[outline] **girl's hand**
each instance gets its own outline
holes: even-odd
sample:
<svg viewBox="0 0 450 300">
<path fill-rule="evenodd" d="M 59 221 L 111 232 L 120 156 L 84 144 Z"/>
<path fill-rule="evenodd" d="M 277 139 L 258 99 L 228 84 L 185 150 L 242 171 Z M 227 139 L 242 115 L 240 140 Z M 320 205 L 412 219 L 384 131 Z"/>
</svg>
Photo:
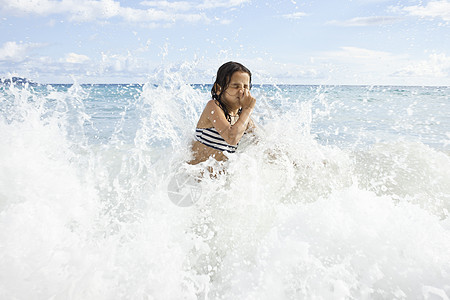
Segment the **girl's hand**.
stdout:
<svg viewBox="0 0 450 300">
<path fill-rule="evenodd" d="M 250 91 L 247 89 L 242 89 L 240 92 L 240 99 L 239 97 L 240 106 L 244 109 L 246 108 L 253 109 L 255 105 L 256 101 L 256 99 L 255 98 L 251 96 Z"/>
</svg>

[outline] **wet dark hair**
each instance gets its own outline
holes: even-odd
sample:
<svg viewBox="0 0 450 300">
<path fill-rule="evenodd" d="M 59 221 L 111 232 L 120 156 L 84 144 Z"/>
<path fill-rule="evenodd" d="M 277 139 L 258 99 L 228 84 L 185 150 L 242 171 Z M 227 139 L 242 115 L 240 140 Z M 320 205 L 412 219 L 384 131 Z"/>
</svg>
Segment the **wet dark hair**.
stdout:
<svg viewBox="0 0 450 300">
<path fill-rule="evenodd" d="M 227 88 L 230 82 L 232 75 L 236 72 L 244 72 L 248 74 L 250 78 L 249 84 L 251 88 L 251 79 L 252 75 L 249 69 L 241 64 L 236 62 L 232 61 L 225 63 L 218 69 L 216 79 L 211 90 L 212 99 L 213 99 L 217 102 L 219 106 L 224 112 L 226 118 L 231 124 L 231 117 L 227 109 L 222 100 L 222 96 Z M 217 94 L 217 90 L 220 86 L 220 94 Z"/>
</svg>

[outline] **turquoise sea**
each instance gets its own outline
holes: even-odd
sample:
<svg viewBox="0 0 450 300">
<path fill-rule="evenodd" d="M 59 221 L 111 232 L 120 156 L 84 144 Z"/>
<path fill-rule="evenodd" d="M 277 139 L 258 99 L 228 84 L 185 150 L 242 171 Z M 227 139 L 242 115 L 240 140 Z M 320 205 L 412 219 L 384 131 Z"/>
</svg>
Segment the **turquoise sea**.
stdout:
<svg viewBox="0 0 450 300">
<path fill-rule="evenodd" d="M 247 134 L 226 163 L 211 161 L 195 166 L 185 164 L 190 156 L 189 148 L 199 115 L 210 96 L 210 84 L 189 85 L 175 72 L 164 72 L 142 85 L 1 85 L 0 93 L 0 299 L 449 299 L 450 292 L 450 87 L 348 86 L 319 86 L 255 84 L 251 91 L 257 100 L 253 117 L 259 128 L 255 135 Z M 217 173 L 202 176 L 208 166 Z"/>
</svg>

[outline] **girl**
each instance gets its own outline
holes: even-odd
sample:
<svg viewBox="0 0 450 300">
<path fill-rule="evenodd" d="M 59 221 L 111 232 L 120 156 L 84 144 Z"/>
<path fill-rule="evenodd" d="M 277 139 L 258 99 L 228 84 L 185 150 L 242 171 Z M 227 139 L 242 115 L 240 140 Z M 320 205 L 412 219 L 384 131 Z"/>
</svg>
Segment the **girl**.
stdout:
<svg viewBox="0 0 450 300">
<path fill-rule="evenodd" d="M 212 99 L 207 103 L 205 108 L 201 115 L 196 128 L 195 140 L 192 147 L 194 158 L 188 163 L 195 164 L 205 161 L 211 156 L 220 161 L 227 160 L 226 153 L 234 153 L 241 138 L 246 131 L 251 129 L 255 126 L 250 117 L 255 105 L 256 101 L 250 94 L 251 82 L 251 73 L 246 67 L 239 63 L 235 62 L 227 62 L 220 67 L 217 73 L 216 80 L 211 90 Z"/>
</svg>

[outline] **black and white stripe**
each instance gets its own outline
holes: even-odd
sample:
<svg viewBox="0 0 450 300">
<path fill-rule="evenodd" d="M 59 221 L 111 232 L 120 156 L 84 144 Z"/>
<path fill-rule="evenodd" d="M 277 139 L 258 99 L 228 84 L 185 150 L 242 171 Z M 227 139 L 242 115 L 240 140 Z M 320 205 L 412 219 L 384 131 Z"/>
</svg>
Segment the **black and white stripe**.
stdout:
<svg viewBox="0 0 450 300">
<path fill-rule="evenodd" d="M 227 153 L 234 153 L 237 148 L 237 144 L 236 146 L 228 144 L 220 135 L 217 130 L 213 127 L 211 128 L 196 128 L 196 132 L 195 136 L 196 140 L 208 146 L 217 150 L 229 152 Z"/>
</svg>

